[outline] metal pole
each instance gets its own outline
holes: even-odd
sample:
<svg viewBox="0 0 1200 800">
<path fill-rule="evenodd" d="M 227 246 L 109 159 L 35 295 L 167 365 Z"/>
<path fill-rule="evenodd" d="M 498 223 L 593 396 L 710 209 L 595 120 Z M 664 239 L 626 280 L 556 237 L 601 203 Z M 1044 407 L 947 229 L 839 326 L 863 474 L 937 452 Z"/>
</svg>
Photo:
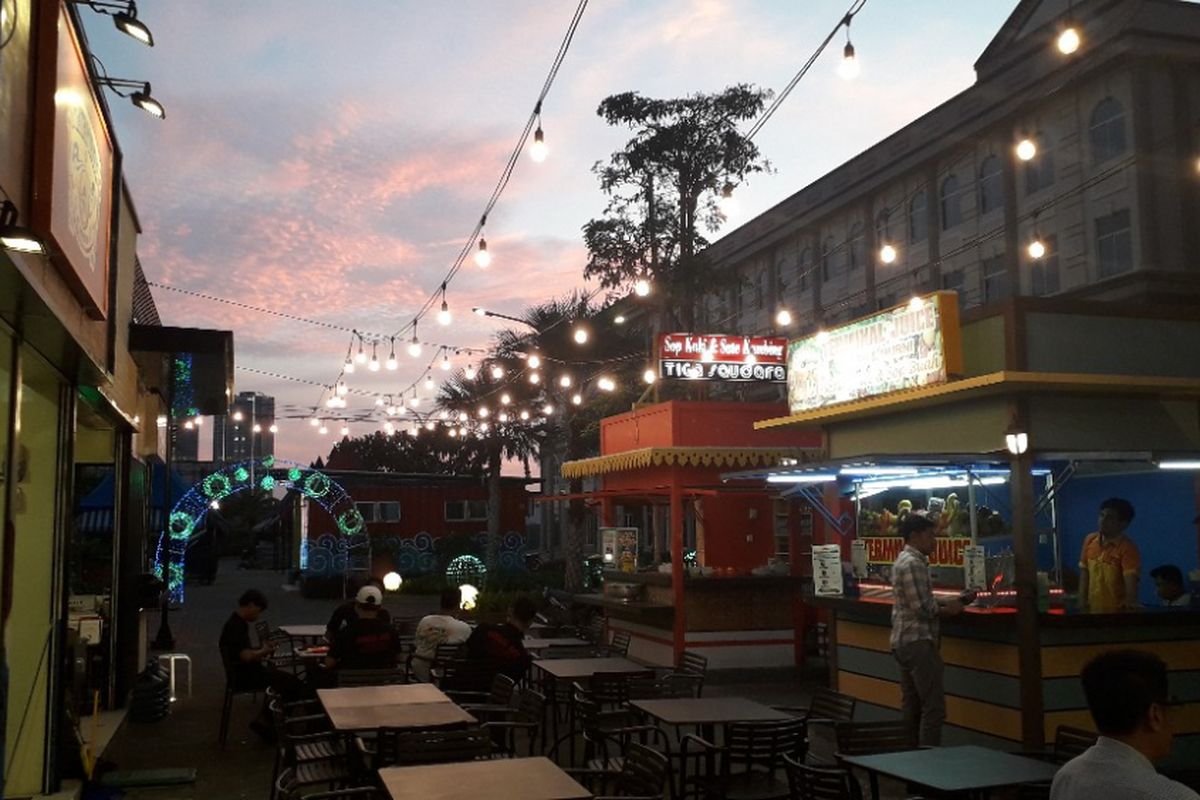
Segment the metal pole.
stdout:
<svg viewBox="0 0 1200 800">
<path fill-rule="evenodd" d="M 167 408 L 166 415 L 167 419 L 163 469 L 163 486 L 161 498 L 161 516 L 164 546 L 162 560 L 162 568 L 164 585 L 160 601 L 160 625 L 155 637 L 150 648 L 161 651 L 168 651 L 174 649 L 175 643 L 169 624 L 170 576 L 171 572 L 173 543 L 170 534 L 169 516 L 170 498 L 170 477 L 173 461 L 173 438 L 175 429 L 173 415 L 174 387 L 174 353 L 168 355 Z"/>
</svg>

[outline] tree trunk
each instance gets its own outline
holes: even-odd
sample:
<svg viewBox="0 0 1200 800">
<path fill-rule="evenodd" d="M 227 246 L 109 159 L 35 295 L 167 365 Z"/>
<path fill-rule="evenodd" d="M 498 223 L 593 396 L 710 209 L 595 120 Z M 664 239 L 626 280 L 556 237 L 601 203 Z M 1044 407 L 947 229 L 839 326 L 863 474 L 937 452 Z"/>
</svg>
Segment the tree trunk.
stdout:
<svg viewBox="0 0 1200 800">
<path fill-rule="evenodd" d="M 499 555 L 501 539 L 501 470 L 502 466 L 501 449 L 498 442 L 490 446 L 489 451 L 487 485 L 488 490 L 487 519 L 487 541 L 485 562 L 489 574 L 494 575 L 499 566 Z"/>
</svg>

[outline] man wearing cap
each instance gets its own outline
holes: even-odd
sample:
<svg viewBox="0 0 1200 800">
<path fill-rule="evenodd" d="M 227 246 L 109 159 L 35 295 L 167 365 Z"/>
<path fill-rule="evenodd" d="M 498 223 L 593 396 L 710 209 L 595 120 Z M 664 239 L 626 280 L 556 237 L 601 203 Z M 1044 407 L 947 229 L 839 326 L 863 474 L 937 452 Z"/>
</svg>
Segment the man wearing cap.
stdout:
<svg viewBox="0 0 1200 800">
<path fill-rule="evenodd" d="M 332 643 L 340 631 L 356 617 L 356 600 L 352 598 L 337 607 L 328 622 L 325 637 L 327 642 Z M 370 577 L 364 585 L 375 587 L 383 591 L 383 582 L 378 578 Z M 380 607 L 377 612 L 378 616 L 385 622 L 390 622 L 390 616 L 387 609 Z"/>
<path fill-rule="evenodd" d="M 380 589 L 368 584 L 359 590 L 355 598 L 355 613 L 337 633 L 330 647 L 325 664 L 328 669 L 383 669 L 395 667 L 399 641 L 389 622 L 381 617 L 382 593 Z"/>
</svg>

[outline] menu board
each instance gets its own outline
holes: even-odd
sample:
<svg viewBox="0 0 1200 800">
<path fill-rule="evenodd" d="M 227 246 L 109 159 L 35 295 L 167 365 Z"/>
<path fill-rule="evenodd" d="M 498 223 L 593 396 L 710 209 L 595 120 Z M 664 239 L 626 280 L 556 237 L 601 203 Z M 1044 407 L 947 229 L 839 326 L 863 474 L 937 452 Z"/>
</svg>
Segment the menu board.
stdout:
<svg viewBox="0 0 1200 800">
<path fill-rule="evenodd" d="M 828 545 L 813 545 L 812 551 L 814 594 L 818 596 L 841 596 L 843 592 L 843 580 L 841 564 L 841 547 L 835 543 Z"/>
<path fill-rule="evenodd" d="M 790 343 L 787 360 L 788 399 L 791 412 L 798 413 L 836 404 L 945 382 L 962 370 L 961 342 L 959 338 L 957 301 L 954 292 L 937 292 L 890 309 Z"/>
<path fill-rule="evenodd" d="M 862 579 L 868 577 L 868 556 L 866 542 L 860 539 L 851 542 L 851 557 L 852 573 L 855 578 Z"/>
</svg>

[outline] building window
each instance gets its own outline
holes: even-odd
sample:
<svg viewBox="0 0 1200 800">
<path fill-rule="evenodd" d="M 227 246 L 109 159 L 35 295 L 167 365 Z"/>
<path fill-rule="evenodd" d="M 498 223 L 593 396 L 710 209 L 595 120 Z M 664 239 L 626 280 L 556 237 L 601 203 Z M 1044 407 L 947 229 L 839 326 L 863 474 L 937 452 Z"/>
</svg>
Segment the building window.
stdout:
<svg viewBox="0 0 1200 800">
<path fill-rule="evenodd" d="M 876 229 L 876 242 L 877 246 L 881 247 L 885 244 L 893 243 L 890 231 L 890 213 L 888 209 L 884 209 L 877 214 L 875 223 Z"/>
<path fill-rule="evenodd" d="M 831 279 L 833 271 L 834 245 L 834 241 L 832 237 L 827 237 L 822 248 L 821 263 L 821 269 L 822 281 L 826 282 Z"/>
<path fill-rule="evenodd" d="M 450 521 L 475 521 L 487 519 L 487 504 L 483 501 L 469 500 L 445 501 L 445 520 Z"/>
<path fill-rule="evenodd" d="M 764 271 L 759 271 L 756 276 L 755 291 L 755 308 L 759 310 L 763 309 L 765 305 L 765 285 L 766 277 Z"/>
<path fill-rule="evenodd" d="M 1003 254 L 986 259 L 982 263 L 983 303 L 994 303 L 1006 299 L 1009 295 L 1008 272 Z"/>
<path fill-rule="evenodd" d="M 1130 213 L 1128 209 L 1123 209 L 1106 216 L 1097 218 L 1095 222 L 1097 255 L 1099 276 L 1105 278 L 1132 270 L 1133 265 L 1130 220 Z"/>
<path fill-rule="evenodd" d="M 1037 152 L 1034 158 L 1025 163 L 1024 169 L 1026 194 L 1029 195 L 1050 187 L 1054 182 L 1054 155 L 1049 146 L 1049 138 L 1040 135 L 1037 139 Z"/>
<path fill-rule="evenodd" d="M 801 251 L 799 259 L 799 271 L 798 286 L 800 292 L 807 292 L 809 284 L 809 274 L 813 266 L 812 262 L 813 260 L 812 249 L 809 247 L 804 247 Z"/>
<path fill-rule="evenodd" d="M 376 515 L 379 522 L 390 523 L 399 522 L 401 518 L 400 503 L 395 501 L 385 501 L 377 504 L 377 510 Z"/>
<path fill-rule="evenodd" d="M 1043 257 L 1033 262 L 1031 273 L 1031 293 L 1036 296 L 1054 295 L 1060 291 L 1059 263 L 1056 236 L 1047 236 L 1042 239 L 1046 249 Z"/>
<path fill-rule="evenodd" d="M 375 522 L 375 504 L 370 502 L 358 502 L 354 505 L 366 523 Z"/>
<path fill-rule="evenodd" d="M 925 241 L 928 234 L 928 200 L 926 190 L 922 189 L 913 196 L 909 203 L 909 240 L 913 243 Z"/>
<path fill-rule="evenodd" d="M 979 186 L 980 194 L 980 213 L 985 214 L 1001 208 L 1004 201 L 1003 170 L 1000 158 L 995 155 L 990 155 L 984 159 L 981 166 Z"/>
<path fill-rule="evenodd" d="M 960 269 L 943 272 L 941 279 L 942 289 L 956 292 L 958 303 L 960 310 L 964 308 L 966 304 L 964 272 Z"/>
<path fill-rule="evenodd" d="M 958 176 L 951 173 L 941 184 L 941 222 L 943 230 L 947 230 L 960 224 L 963 220 L 963 213 L 962 209 L 963 193 Z"/>
<path fill-rule="evenodd" d="M 861 222 L 855 222 L 851 228 L 847 242 L 848 250 L 848 264 L 851 271 L 855 270 L 864 263 L 863 251 L 864 247 L 864 239 L 863 226 Z"/>
<path fill-rule="evenodd" d="M 1089 137 L 1092 150 L 1093 163 L 1099 164 L 1125 153 L 1126 147 L 1125 116 L 1123 106 L 1115 98 L 1107 97 L 1097 104 L 1092 112 L 1089 125 Z"/>
</svg>

